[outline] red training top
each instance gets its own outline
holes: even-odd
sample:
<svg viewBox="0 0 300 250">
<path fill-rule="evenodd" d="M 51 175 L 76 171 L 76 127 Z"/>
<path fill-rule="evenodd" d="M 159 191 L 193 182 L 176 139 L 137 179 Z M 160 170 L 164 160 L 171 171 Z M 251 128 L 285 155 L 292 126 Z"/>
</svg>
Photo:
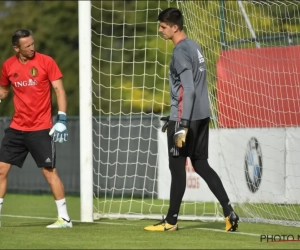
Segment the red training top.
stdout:
<svg viewBox="0 0 300 250">
<path fill-rule="evenodd" d="M 33 131 L 51 128 L 52 126 L 52 104 L 51 93 L 52 87 L 51 82 L 62 78 L 62 73 L 54 60 L 49 56 L 35 52 L 35 56 L 24 64 L 21 63 L 16 55 L 9 58 L 3 63 L 0 85 L 5 86 L 11 84 L 14 91 L 14 104 L 15 112 L 10 126 L 11 128 L 23 131 Z"/>
</svg>

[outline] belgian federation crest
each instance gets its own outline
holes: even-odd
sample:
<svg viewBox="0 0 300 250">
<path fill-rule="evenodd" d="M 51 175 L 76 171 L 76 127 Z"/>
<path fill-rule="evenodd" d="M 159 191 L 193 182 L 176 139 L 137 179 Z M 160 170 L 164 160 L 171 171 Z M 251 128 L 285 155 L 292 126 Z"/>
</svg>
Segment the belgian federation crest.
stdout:
<svg viewBox="0 0 300 250">
<path fill-rule="evenodd" d="M 257 139 L 253 137 L 248 141 L 245 157 L 244 164 L 244 168 L 247 185 L 249 189 L 252 193 L 254 193 L 258 190 L 261 183 L 262 178 L 263 168 L 262 153 L 260 145 Z"/>
<path fill-rule="evenodd" d="M 34 67 L 30 69 L 30 74 L 32 77 L 36 77 L 38 73 L 38 70 Z"/>
</svg>

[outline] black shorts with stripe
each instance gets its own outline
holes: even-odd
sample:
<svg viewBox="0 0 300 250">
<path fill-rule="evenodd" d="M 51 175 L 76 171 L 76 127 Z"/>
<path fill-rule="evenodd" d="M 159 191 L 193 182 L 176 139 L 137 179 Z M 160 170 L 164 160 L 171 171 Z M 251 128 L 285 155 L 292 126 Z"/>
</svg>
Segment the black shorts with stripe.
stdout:
<svg viewBox="0 0 300 250">
<path fill-rule="evenodd" d="M 49 134 L 50 129 L 41 130 L 37 131 L 21 131 L 10 128 L 5 129 L 5 134 L 1 144 L 0 153 L 0 162 L 8 163 L 22 168 L 23 164 L 29 152 L 35 161 L 38 167 L 50 167 L 54 168 L 56 159 L 55 149 L 55 145 L 52 138 Z"/>
<path fill-rule="evenodd" d="M 209 132 L 209 127 L 210 117 L 201 120 L 191 121 L 186 140 L 186 144 L 183 148 L 179 148 L 174 145 L 174 141 L 173 137 L 175 132 L 175 128 L 179 123 L 175 121 L 169 121 L 167 132 L 168 142 L 168 151 L 170 157 L 175 156 L 173 157 L 180 156 L 189 157 L 196 160 L 204 160 L 208 159 Z"/>
</svg>

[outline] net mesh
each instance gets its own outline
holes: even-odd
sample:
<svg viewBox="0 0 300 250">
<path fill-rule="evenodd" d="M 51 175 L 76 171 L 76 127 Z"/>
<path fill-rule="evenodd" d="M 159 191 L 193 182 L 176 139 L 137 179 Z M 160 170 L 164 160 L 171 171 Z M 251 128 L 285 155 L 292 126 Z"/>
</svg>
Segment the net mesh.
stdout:
<svg viewBox="0 0 300 250">
<path fill-rule="evenodd" d="M 92 61 L 93 83 L 94 202 L 96 216 L 156 218 L 167 212 L 168 200 L 159 198 L 159 186 L 163 186 L 163 179 L 159 178 L 160 159 L 168 156 L 164 153 L 159 131 L 161 126 L 159 118 L 169 112 L 168 68 L 173 45 L 170 41 L 165 41 L 158 33 L 157 14 L 166 7 L 177 7 L 182 10 L 185 20 L 185 29 L 188 36 L 198 42 L 202 49 L 206 60 L 208 85 L 212 111 L 211 128 L 217 139 L 211 145 L 218 150 L 217 166 L 212 166 L 219 174 L 232 201 L 240 215 L 246 220 L 293 223 L 299 220 L 299 201 L 296 197 L 300 173 L 297 169 L 297 160 L 299 137 L 296 132 L 300 119 L 298 110 L 300 97 L 299 86 L 299 54 L 300 4 L 294 1 L 92 1 Z M 221 217 L 220 207 L 213 198 L 202 202 L 200 193 L 200 199 L 182 201 L 181 218 L 193 219 L 202 218 L 217 219 Z"/>
</svg>

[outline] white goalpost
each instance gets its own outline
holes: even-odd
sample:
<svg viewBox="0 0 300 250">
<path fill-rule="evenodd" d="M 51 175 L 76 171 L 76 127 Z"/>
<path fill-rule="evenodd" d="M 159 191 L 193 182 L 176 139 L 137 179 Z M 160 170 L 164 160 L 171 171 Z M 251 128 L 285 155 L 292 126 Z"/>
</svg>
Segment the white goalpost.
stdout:
<svg viewBox="0 0 300 250">
<path fill-rule="evenodd" d="M 93 159 L 92 136 L 92 85 L 91 62 L 92 53 L 91 46 L 91 1 L 78 1 L 78 10 L 79 43 L 79 82 L 80 104 L 80 205 L 81 221 L 86 222 L 93 222 Z"/>
<path fill-rule="evenodd" d="M 170 109 L 168 71 L 173 44 L 163 39 L 158 32 L 157 17 L 160 11 L 168 7 L 178 7 L 183 12 L 186 34 L 202 47 L 207 68 L 207 78 L 212 111 L 210 136 L 209 163 L 219 175 L 237 212 L 243 221 L 300 225 L 300 169 L 300 91 L 300 3 L 293 1 L 175 1 L 159 0 L 155 1 L 78 1 L 79 11 L 80 99 L 80 129 L 81 221 L 91 221 L 102 218 L 159 219 L 167 213 L 170 183 L 166 134 L 161 132 L 160 116 L 168 115 Z M 187 186 L 182 204 L 179 218 L 183 220 L 199 220 L 208 221 L 223 220 L 222 209 L 204 181 L 196 175 L 191 164 L 187 161 Z"/>
</svg>

